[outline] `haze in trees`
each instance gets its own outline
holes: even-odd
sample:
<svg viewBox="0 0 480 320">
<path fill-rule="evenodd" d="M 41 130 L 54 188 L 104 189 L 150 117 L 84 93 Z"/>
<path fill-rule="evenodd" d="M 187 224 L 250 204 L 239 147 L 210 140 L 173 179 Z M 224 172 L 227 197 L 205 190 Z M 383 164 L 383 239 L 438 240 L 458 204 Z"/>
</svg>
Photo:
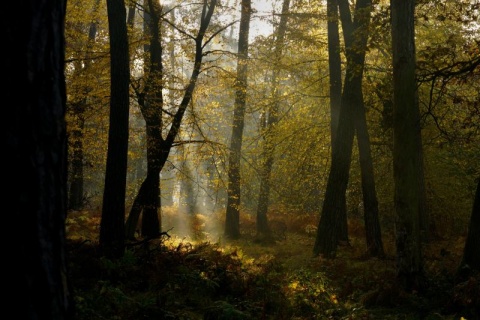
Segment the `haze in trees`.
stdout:
<svg viewBox="0 0 480 320">
<path fill-rule="evenodd" d="M 106 1 L 71 0 L 67 5 L 65 70 L 67 93 L 69 215 L 66 221 L 74 296 L 78 304 L 78 320 L 95 317 L 131 319 L 164 317 L 213 319 L 234 317 L 248 319 L 368 318 L 373 319 L 408 318 L 476 319 L 479 276 L 475 269 L 476 210 L 475 200 L 480 159 L 479 66 L 478 5 L 471 1 L 302 1 L 159 1 L 129 1 L 124 4 L 128 49 L 128 82 L 122 81 L 123 103 L 128 99 L 129 110 L 120 123 L 109 107 L 120 107 L 109 90 L 114 79 Z M 103 200 L 107 163 L 123 167 L 114 188 L 123 194 L 114 203 Z M 100 232 L 110 229 L 118 240 L 118 258 L 99 256 Z M 111 133 L 118 124 L 128 129 L 128 149 L 116 163 L 108 139 L 126 140 L 124 135 Z M 102 218 L 102 207 L 116 208 L 113 223 Z M 260 20 L 270 32 L 255 32 Z"/>
</svg>

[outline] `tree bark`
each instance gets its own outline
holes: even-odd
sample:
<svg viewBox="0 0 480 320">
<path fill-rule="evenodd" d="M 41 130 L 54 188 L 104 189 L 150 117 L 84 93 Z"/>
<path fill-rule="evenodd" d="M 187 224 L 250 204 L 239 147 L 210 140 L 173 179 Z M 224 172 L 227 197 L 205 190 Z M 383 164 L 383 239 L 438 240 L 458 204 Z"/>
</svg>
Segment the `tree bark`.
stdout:
<svg viewBox="0 0 480 320">
<path fill-rule="evenodd" d="M 225 227 L 225 237 L 233 239 L 238 238 L 240 235 L 239 223 L 241 198 L 241 174 L 240 170 L 241 160 L 241 153 L 247 92 L 248 68 L 248 57 L 250 20 L 251 10 L 251 0 L 242 0 L 238 47 L 237 70 L 237 77 L 235 86 L 236 92 L 230 147 L 229 156 L 227 200 Z"/>
<path fill-rule="evenodd" d="M 163 92 L 163 49 L 161 43 L 161 27 L 160 18 L 162 13 L 162 9 L 157 1 L 148 0 L 148 18 L 145 33 L 150 39 L 150 44 L 146 50 L 150 56 L 150 61 L 148 73 L 147 84 L 144 92 L 145 96 L 145 103 L 140 104 L 142 114 L 146 123 L 147 155 L 147 176 L 144 182 L 146 186 L 143 190 L 144 191 L 143 216 L 141 230 L 142 237 L 155 237 L 160 233 L 161 227 L 160 212 L 161 208 L 160 187 L 160 173 L 164 164 L 161 163 L 162 152 L 161 148 L 163 144 L 162 131 L 163 127 L 162 114 L 162 109 L 164 105 Z"/>
<path fill-rule="evenodd" d="M 117 259 L 123 257 L 125 250 L 124 244 L 125 240 L 125 201 L 127 166 L 127 159 L 129 128 L 129 54 L 126 19 L 126 10 L 123 0 L 107 0 L 107 6 L 109 26 L 111 65 L 111 76 L 110 121 L 105 182 L 100 230 L 100 245 L 103 255 L 110 259 Z"/>
<path fill-rule="evenodd" d="M 148 49 L 152 55 L 151 59 L 154 69 L 149 71 L 156 73 L 149 79 L 148 84 L 151 88 L 147 87 L 143 92 L 137 92 L 139 104 L 142 108 L 142 113 L 147 123 L 147 176 L 143 182 L 136 196 L 127 220 L 127 226 L 126 230 L 128 238 L 133 238 L 140 214 L 143 209 L 142 234 L 151 237 L 158 236 L 161 229 L 158 212 L 160 205 L 160 192 L 159 175 L 167 160 L 175 139 L 180 129 L 183 117 L 192 97 L 201 68 L 203 55 L 203 41 L 217 3 L 216 0 L 204 2 L 200 22 L 200 27 L 197 35 L 194 39 L 195 43 L 195 54 L 192 72 L 182 100 L 170 124 L 170 128 L 167 133 L 166 138 L 163 138 L 161 116 L 163 101 L 160 91 L 161 85 L 160 77 L 163 70 L 161 66 L 161 50 L 159 29 L 151 30 L 154 40 L 149 44 L 154 47 Z M 149 0 L 151 13 L 156 12 L 158 16 L 152 18 L 159 19 L 155 3 Z M 152 26 L 160 25 L 154 21 Z M 154 90 L 150 97 L 150 90 Z"/>
<path fill-rule="evenodd" d="M 73 303 L 68 277 L 65 247 L 65 222 L 67 211 L 67 143 L 65 118 L 66 106 L 66 92 L 64 71 L 65 55 L 65 43 L 64 30 L 66 1 L 31 0 L 27 1 L 4 3 L 5 15 L 2 20 L 3 29 L 6 33 L 3 45 L 9 50 L 4 50 L 1 62 L 3 72 L 8 79 L 0 86 L 2 100 L 6 106 L 2 112 L 2 130 L 5 173 L 2 180 L 2 203 L 9 211 L 4 217 L 5 226 L 19 228 L 20 233 L 5 246 L 7 261 L 4 272 L 10 277 L 3 290 L 9 295 L 2 311 L 17 319 L 49 319 L 56 320 L 73 319 Z"/>
<path fill-rule="evenodd" d="M 328 21 L 327 23 L 328 37 L 329 77 L 330 93 L 331 133 L 331 144 L 333 149 L 335 146 L 334 141 L 336 137 L 336 131 L 338 126 L 341 102 L 342 88 L 341 67 L 340 44 L 338 20 L 339 19 L 338 12 L 338 5 L 337 0 L 327 0 L 327 15 Z"/>
<path fill-rule="evenodd" d="M 290 4 L 290 0 L 283 0 L 282 11 L 278 28 L 276 31 L 276 37 L 274 47 L 274 68 L 272 78 L 272 101 L 270 109 L 268 111 L 268 118 L 266 124 L 266 132 L 264 136 L 264 147 L 265 161 L 260 176 L 260 187 L 257 211 L 256 219 L 257 237 L 259 240 L 272 241 L 272 234 L 268 224 L 268 219 L 267 215 L 269 203 L 270 191 L 270 180 L 271 172 L 274 161 L 274 156 L 273 133 L 275 126 L 278 121 L 279 105 L 279 88 L 278 79 L 280 70 L 276 64 L 281 61 L 283 48 L 285 41 L 285 36 Z"/>
<path fill-rule="evenodd" d="M 355 125 L 357 136 L 357 140 L 359 151 L 361 174 L 364 211 L 364 217 L 366 238 L 367 252 L 368 256 L 383 257 L 384 255 L 384 251 L 379 218 L 378 202 L 376 192 L 373 164 L 369 137 L 366 119 L 365 109 L 362 96 L 362 102 L 358 104 L 355 116 Z"/>
<path fill-rule="evenodd" d="M 313 252 L 315 256 L 321 254 L 326 258 L 335 258 L 338 240 L 349 240 L 346 228 L 346 191 L 348 184 L 355 128 L 355 118 L 359 112 L 359 107 L 363 106 L 362 83 L 367 37 L 363 28 L 368 26 L 371 4 L 369 0 L 357 0 L 355 14 L 355 21 L 352 22 L 348 1 L 339 0 L 339 6 L 347 54 L 347 68 L 340 109 L 339 121 L 332 151 L 332 159 L 321 216 L 317 230 L 317 234 Z M 369 14 L 364 14 L 367 8 Z"/>
<path fill-rule="evenodd" d="M 163 142 L 162 133 L 163 84 L 163 70 L 162 49 L 160 35 L 160 23 L 161 9 L 157 3 L 151 0 L 147 0 L 146 7 L 144 14 L 144 33 L 146 37 L 150 39 L 149 44 L 144 46 L 144 51 L 149 54 L 150 60 L 148 66 L 144 70 L 147 78 L 145 87 L 143 92 L 137 92 L 139 106 L 146 125 L 147 155 L 147 171 L 146 176 L 135 198 L 126 222 L 126 237 L 130 239 L 134 238 L 134 234 L 141 213 L 143 212 L 143 216 L 141 228 L 141 234 L 145 237 L 156 237 L 160 233 L 161 227 L 161 221 L 159 218 L 159 211 L 161 206 L 160 199 L 161 146 Z"/>
<path fill-rule="evenodd" d="M 338 12 L 338 4 L 337 0 L 327 0 L 327 16 L 328 20 L 327 24 L 328 36 L 329 73 L 330 94 L 331 130 L 331 157 L 333 162 L 333 150 L 336 146 L 334 141 L 336 139 L 340 113 L 342 92 L 341 62 L 340 49 L 340 42 L 338 22 L 339 17 Z M 342 212 L 340 219 L 343 223 L 340 223 L 338 238 L 343 241 L 348 242 L 348 229 L 346 209 L 346 199 L 344 199 L 343 207 L 340 211 Z"/>
<path fill-rule="evenodd" d="M 361 173 L 362 190 L 364 209 L 364 217 L 366 237 L 367 254 L 371 256 L 383 256 L 384 252 L 380 224 L 378 214 L 378 203 L 375 184 L 373 164 L 368 130 L 362 88 L 360 87 L 358 94 L 358 103 L 354 105 L 355 111 L 355 117 L 354 124 L 356 132 L 359 153 Z M 365 64 L 365 54 L 367 46 L 368 36 L 368 30 L 370 22 L 371 10 L 371 1 L 359 2 L 356 5 L 363 10 L 358 10 L 355 16 L 355 31 L 359 34 L 355 39 L 356 40 L 353 44 L 354 50 L 359 50 L 363 53 L 363 57 L 357 57 L 353 56 L 355 64 Z"/>
<path fill-rule="evenodd" d="M 424 274 L 422 256 L 420 230 L 418 173 L 419 158 L 418 147 L 420 130 L 418 105 L 416 102 L 415 55 L 414 14 L 415 0 L 391 0 L 393 60 L 394 108 L 394 139 L 393 162 L 394 167 L 396 223 L 397 277 L 399 284 L 407 291 L 422 290 L 424 286 Z"/>
</svg>

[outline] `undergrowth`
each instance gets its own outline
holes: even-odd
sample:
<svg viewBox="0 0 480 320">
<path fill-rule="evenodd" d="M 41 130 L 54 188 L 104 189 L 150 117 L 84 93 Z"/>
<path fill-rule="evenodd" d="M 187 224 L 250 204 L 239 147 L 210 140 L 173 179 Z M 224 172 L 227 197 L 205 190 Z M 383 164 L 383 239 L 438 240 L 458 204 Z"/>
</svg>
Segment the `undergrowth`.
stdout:
<svg viewBox="0 0 480 320">
<path fill-rule="evenodd" d="M 455 273 L 461 254 L 461 239 L 437 241 L 425 246 L 425 264 L 428 286 L 425 293 L 405 293 L 395 285 L 395 267 L 393 240 L 386 235 L 384 239 L 387 256 L 383 259 L 364 257 L 360 227 L 352 221 L 349 230 L 353 230 L 349 245 L 340 247 L 336 260 L 312 257 L 313 236 L 303 224 L 288 230 L 286 239 L 279 239 L 276 245 L 266 245 L 255 242 L 248 231 L 240 240 L 230 241 L 189 240 L 174 235 L 128 247 L 122 260 L 112 261 L 100 256 L 95 235 L 98 231 L 97 218 L 81 218 L 81 213 L 69 221 L 68 243 L 69 269 L 75 301 L 76 320 L 114 319 L 202 319 L 206 320 L 231 319 L 423 319 L 479 320 L 480 280 L 479 275 L 459 280 Z"/>
</svg>

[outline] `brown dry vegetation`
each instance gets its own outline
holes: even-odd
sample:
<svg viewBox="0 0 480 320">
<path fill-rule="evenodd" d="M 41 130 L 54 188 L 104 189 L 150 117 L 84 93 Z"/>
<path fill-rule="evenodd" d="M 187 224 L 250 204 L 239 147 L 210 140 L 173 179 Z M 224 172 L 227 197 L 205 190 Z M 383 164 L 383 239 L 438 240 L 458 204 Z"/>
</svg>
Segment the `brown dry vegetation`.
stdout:
<svg viewBox="0 0 480 320">
<path fill-rule="evenodd" d="M 350 244 L 341 246 L 336 259 L 328 260 L 311 256 L 318 216 L 312 215 L 282 215 L 275 218 L 287 225 L 286 239 L 279 237 L 276 245 L 264 245 L 255 241 L 254 217 L 245 213 L 242 218 L 242 239 L 226 243 L 212 225 L 223 227 L 221 214 L 208 217 L 199 215 L 190 218 L 189 229 L 194 230 L 192 238 L 182 234 L 175 234 L 174 210 L 165 210 L 162 223 L 169 226 L 168 236 L 147 242 L 129 244 L 125 257 L 119 261 L 110 261 L 100 257 L 96 248 L 100 214 L 86 211 L 70 213 L 67 225 L 70 274 L 74 291 L 77 320 L 108 319 L 291 319 L 479 319 L 480 297 L 480 276 L 460 279 L 456 274 L 464 243 L 464 237 L 434 241 L 424 246 L 425 266 L 429 286 L 425 292 L 404 293 L 395 286 L 395 250 L 391 232 L 384 234 L 386 259 L 368 258 L 364 254 L 365 247 L 362 220 L 349 220 Z"/>
</svg>

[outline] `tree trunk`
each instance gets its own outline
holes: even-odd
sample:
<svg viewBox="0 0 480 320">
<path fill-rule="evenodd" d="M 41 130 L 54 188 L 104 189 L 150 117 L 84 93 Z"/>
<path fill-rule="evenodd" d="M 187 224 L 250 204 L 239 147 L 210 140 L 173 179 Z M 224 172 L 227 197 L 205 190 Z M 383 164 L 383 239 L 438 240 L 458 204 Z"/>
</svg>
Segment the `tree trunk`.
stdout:
<svg viewBox="0 0 480 320">
<path fill-rule="evenodd" d="M 337 0 L 327 0 L 327 12 L 328 20 L 327 24 L 328 34 L 328 50 L 330 93 L 331 133 L 331 144 L 333 149 L 335 146 L 334 141 L 336 137 L 336 131 L 338 126 L 341 102 L 342 88 L 341 67 L 340 44 L 338 21 L 338 7 Z"/>
<path fill-rule="evenodd" d="M 271 241 L 272 237 L 271 231 L 268 225 L 268 219 L 267 215 L 269 203 L 270 191 L 270 177 L 272 168 L 274 161 L 274 155 L 273 134 L 275 125 L 278 121 L 279 103 L 279 86 L 278 82 L 279 72 L 279 68 L 276 64 L 281 61 L 287 24 L 290 0 L 283 0 L 282 11 L 278 28 L 276 32 L 276 37 L 274 47 L 274 67 L 272 79 L 272 97 L 273 99 L 270 110 L 268 110 L 268 117 L 266 125 L 266 132 L 264 138 L 265 142 L 264 147 L 265 160 L 260 177 L 261 178 L 256 220 L 257 224 L 257 237 L 261 240 Z"/>
<path fill-rule="evenodd" d="M 352 68 L 347 66 L 347 76 L 344 87 L 340 113 L 340 118 L 335 141 L 335 146 L 332 150 L 332 159 L 321 216 L 317 230 L 316 239 L 313 252 L 315 256 L 321 254 L 327 258 L 331 258 L 335 257 L 339 237 L 338 234 L 340 227 L 340 223 L 345 220 L 340 218 L 343 212 L 345 212 L 345 193 L 348 183 L 354 135 L 354 124 L 353 113 L 349 110 L 351 105 L 357 101 L 354 95 L 355 87 L 360 85 L 359 80 L 352 77 Z"/>
<path fill-rule="evenodd" d="M 64 29 L 66 1 L 33 0 L 4 3 L 5 15 L 2 20 L 3 30 L 7 33 L 3 45 L 9 50 L 4 50 L 1 61 L 2 70 L 9 80 L 3 83 L 1 89 L 2 100 L 6 107 L 2 111 L 2 131 L 5 174 L 2 178 L 2 203 L 8 210 L 3 223 L 10 228 L 17 227 L 20 232 L 5 248 L 4 256 L 10 261 L 4 265 L 9 279 L 3 289 L 8 295 L 3 312 L 17 319 L 50 319 L 54 320 L 73 319 L 72 298 L 68 282 L 65 246 L 65 220 L 67 212 L 67 145 L 65 115 L 66 109 L 66 95 L 64 71 L 65 55 Z"/>
<path fill-rule="evenodd" d="M 85 100 L 82 100 L 80 106 L 74 107 L 76 116 L 76 123 L 75 128 L 71 134 L 72 140 L 73 140 L 72 147 L 71 173 L 70 176 L 70 185 L 68 197 L 68 208 L 74 210 L 81 210 L 84 203 L 84 179 L 83 164 L 84 160 L 83 145 L 83 134 L 85 119 L 84 121 Z"/>
<path fill-rule="evenodd" d="M 365 16 L 365 8 L 370 9 L 370 0 L 358 0 L 356 4 L 355 21 L 352 22 L 347 0 L 339 0 L 339 6 L 347 53 L 347 68 L 341 104 L 338 127 L 332 150 L 332 159 L 322 211 L 313 252 L 315 256 L 321 254 L 326 258 L 335 258 L 338 241 L 348 239 L 346 231 L 346 191 L 348 184 L 354 136 L 354 118 L 358 111 L 359 106 L 363 105 L 362 82 L 366 48 L 366 35 L 363 31 L 363 36 L 354 39 L 354 35 L 361 28 L 368 26 L 370 11 Z"/>
<path fill-rule="evenodd" d="M 364 209 L 364 216 L 366 236 L 367 253 L 371 256 L 383 256 L 384 252 L 378 213 L 378 202 L 376 192 L 372 157 L 363 96 L 362 88 L 360 87 L 358 93 L 358 101 L 355 105 L 355 118 L 354 122 L 357 138 L 360 161 L 362 189 Z M 352 55 L 355 65 L 359 64 L 364 65 L 368 36 L 367 31 L 370 23 L 371 9 L 371 0 L 357 2 L 357 8 L 363 8 L 355 14 L 355 32 L 362 31 L 352 44 L 354 49 L 363 52 L 363 56 L 359 55 Z"/>
<path fill-rule="evenodd" d="M 174 115 L 169 130 L 165 139 L 163 138 L 161 116 L 163 101 L 161 94 L 161 77 L 163 70 L 161 65 L 162 57 L 160 41 L 159 28 L 152 29 L 152 40 L 149 48 L 145 49 L 150 52 L 152 65 L 150 69 L 151 76 L 147 81 L 147 86 L 142 93 L 137 91 L 140 107 L 147 124 L 147 176 L 140 188 L 135 199 L 128 217 L 126 230 L 128 238 L 133 238 L 140 214 L 143 209 L 142 230 L 143 235 L 150 237 L 158 236 L 161 229 L 158 210 L 160 206 L 160 173 L 166 162 L 181 125 L 184 114 L 192 98 L 193 94 L 201 68 L 203 55 L 204 37 L 217 3 L 216 0 L 203 3 L 203 7 L 199 30 L 195 40 L 195 55 L 192 73 L 183 98 L 177 111 Z M 152 26 L 159 26 L 159 13 L 156 2 L 149 0 L 150 15 L 152 19 Z"/>
<path fill-rule="evenodd" d="M 424 274 L 422 256 L 420 231 L 418 174 L 419 156 L 418 147 L 420 130 L 418 105 L 416 99 L 414 23 L 414 14 L 415 0 L 391 0 L 393 60 L 394 106 L 394 146 L 393 155 L 395 190 L 394 200 L 396 213 L 396 223 L 397 277 L 400 285 L 407 291 L 424 289 Z"/>
<path fill-rule="evenodd" d="M 338 128 L 339 119 L 341 104 L 342 88 L 341 67 L 340 44 L 338 21 L 338 4 L 337 0 L 327 0 L 327 12 L 328 20 L 327 24 L 328 34 L 329 73 L 330 90 L 331 132 L 331 156 L 333 160 L 333 150 L 335 147 L 336 132 Z M 340 221 L 342 221 L 339 226 L 338 235 L 339 240 L 348 242 L 348 230 L 346 209 L 346 199 L 344 199 L 345 202 L 342 204 Z"/>
<path fill-rule="evenodd" d="M 100 230 L 100 244 L 102 252 L 107 258 L 114 259 L 123 257 L 125 250 L 125 228 L 124 224 L 125 216 L 125 202 L 127 167 L 127 159 L 129 128 L 129 55 L 125 6 L 123 0 L 107 0 L 107 6 L 109 26 L 111 65 L 110 121 L 106 170 L 101 223 Z"/>
<path fill-rule="evenodd" d="M 162 83 L 163 75 L 162 49 L 160 35 L 160 24 L 161 8 L 151 0 L 147 0 L 147 4 L 144 16 L 144 32 L 146 37 L 150 39 L 149 45 L 144 45 L 144 50 L 149 54 L 150 58 L 149 65 L 145 69 L 145 74 L 148 74 L 144 91 L 140 93 L 139 104 L 141 112 L 146 124 L 147 156 L 147 174 L 135 199 L 127 219 L 126 232 L 127 238 L 132 239 L 141 213 L 143 212 L 143 216 L 141 230 L 141 235 L 145 237 L 155 237 L 159 235 L 161 229 L 160 210 L 161 205 L 160 192 L 160 172 L 163 165 L 161 163 L 162 129 L 163 87 Z"/>
<path fill-rule="evenodd" d="M 235 87 L 236 91 L 230 148 L 228 174 L 227 202 L 225 228 L 225 237 L 233 239 L 240 237 L 239 223 L 241 196 L 241 174 L 240 170 L 242 141 L 243 139 L 244 119 L 246 103 L 248 72 L 248 45 L 249 36 L 251 8 L 251 0 L 242 0 L 241 7 L 241 15 L 238 47 L 237 70 L 237 77 Z"/>
<path fill-rule="evenodd" d="M 480 178 L 479 176 L 476 191 L 469 226 L 464 249 L 462 261 L 460 266 L 460 270 L 463 268 L 467 268 L 474 271 L 480 271 L 480 207 Z"/>
<path fill-rule="evenodd" d="M 371 153 L 370 143 L 366 119 L 365 110 L 362 97 L 362 102 L 357 107 L 357 111 L 355 115 L 355 124 L 360 160 L 364 214 L 365 228 L 366 236 L 367 254 L 371 256 L 383 257 L 384 253 L 379 216 L 378 203 L 375 184 L 373 164 Z"/>
</svg>

